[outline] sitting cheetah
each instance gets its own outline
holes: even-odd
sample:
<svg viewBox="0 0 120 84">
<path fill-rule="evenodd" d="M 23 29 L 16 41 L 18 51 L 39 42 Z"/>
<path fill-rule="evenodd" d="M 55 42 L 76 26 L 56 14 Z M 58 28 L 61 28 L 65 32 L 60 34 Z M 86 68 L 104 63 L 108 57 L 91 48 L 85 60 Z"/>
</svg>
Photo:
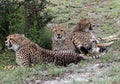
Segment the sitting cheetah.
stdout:
<svg viewBox="0 0 120 84">
<path fill-rule="evenodd" d="M 85 54 L 89 54 L 93 55 L 93 53 L 97 53 L 97 54 L 101 52 L 106 52 L 106 51 L 105 47 L 100 46 L 96 46 L 100 43 L 99 41 L 94 35 L 92 32 L 93 29 L 92 26 L 91 22 L 87 19 L 83 19 L 79 21 L 74 28 L 72 33 L 71 34 L 70 38 L 75 46 L 79 51 L 81 53 Z"/>
<path fill-rule="evenodd" d="M 81 51 L 85 54 L 86 54 L 90 51 L 88 50 L 91 49 L 91 43 L 92 45 L 91 39 L 93 42 L 93 40 L 97 41 L 97 40 L 93 34 L 92 31 L 92 26 L 89 20 L 88 19 L 84 19 L 82 20 L 81 20 L 78 22 L 74 28 L 72 33 L 71 34 L 70 38 L 75 46 L 75 47 Z"/>
<path fill-rule="evenodd" d="M 51 62 L 55 63 L 55 65 L 66 66 L 71 63 L 76 63 L 80 62 L 80 61 L 85 59 L 84 56 L 79 56 L 81 55 L 72 52 L 68 52 L 56 51 L 47 50 L 40 47 L 35 43 L 31 41 L 23 35 L 19 34 L 12 34 L 8 36 L 7 35 L 7 40 L 5 41 L 5 45 L 9 48 L 7 49 L 11 49 L 15 51 L 16 55 L 16 63 L 21 66 L 25 66 L 28 67 L 32 65 L 33 64 L 43 63 L 46 62 L 50 63 Z"/>
<path fill-rule="evenodd" d="M 67 27 L 61 25 L 57 25 L 53 27 L 52 30 L 52 50 L 57 51 L 68 51 L 75 52 L 75 48 L 72 42 L 69 37 L 67 30 Z"/>
</svg>

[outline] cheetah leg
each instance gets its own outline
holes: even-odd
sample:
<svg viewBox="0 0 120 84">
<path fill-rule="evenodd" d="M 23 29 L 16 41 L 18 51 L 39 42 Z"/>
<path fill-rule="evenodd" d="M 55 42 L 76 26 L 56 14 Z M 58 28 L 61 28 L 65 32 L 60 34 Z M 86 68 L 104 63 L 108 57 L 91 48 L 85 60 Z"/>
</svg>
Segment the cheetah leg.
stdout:
<svg viewBox="0 0 120 84">
<path fill-rule="evenodd" d="M 111 42 L 105 43 L 97 43 L 96 46 L 99 47 L 104 47 L 111 46 L 114 42 L 112 40 Z"/>
<path fill-rule="evenodd" d="M 90 52 L 90 54 L 93 56 L 91 57 L 96 59 L 99 58 L 105 54 L 107 52 L 106 47 L 111 45 L 112 43 L 113 45 L 113 42 L 107 43 L 96 43 L 94 40 L 92 43 L 92 48 Z"/>
<path fill-rule="evenodd" d="M 92 57 L 94 59 L 98 59 L 107 53 L 105 52 L 100 53 L 98 52 L 93 52 Z"/>
</svg>

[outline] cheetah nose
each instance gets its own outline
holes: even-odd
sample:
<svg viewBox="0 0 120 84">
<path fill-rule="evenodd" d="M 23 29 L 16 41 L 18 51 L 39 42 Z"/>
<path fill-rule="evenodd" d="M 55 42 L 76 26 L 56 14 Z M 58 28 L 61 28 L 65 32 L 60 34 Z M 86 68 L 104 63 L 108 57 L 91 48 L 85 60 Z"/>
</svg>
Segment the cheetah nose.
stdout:
<svg viewBox="0 0 120 84">
<path fill-rule="evenodd" d="M 60 36 L 60 34 L 56 34 L 59 36 Z"/>
</svg>

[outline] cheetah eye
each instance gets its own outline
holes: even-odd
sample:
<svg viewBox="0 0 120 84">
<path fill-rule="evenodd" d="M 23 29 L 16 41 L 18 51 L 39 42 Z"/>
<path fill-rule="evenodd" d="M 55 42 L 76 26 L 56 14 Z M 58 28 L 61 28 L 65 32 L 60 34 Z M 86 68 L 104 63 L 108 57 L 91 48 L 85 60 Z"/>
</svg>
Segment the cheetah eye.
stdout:
<svg viewBox="0 0 120 84">
<path fill-rule="evenodd" d="M 54 32 L 57 32 L 57 30 L 54 30 Z"/>
<path fill-rule="evenodd" d="M 61 32 L 63 31 L 62 29 Z"/>
<path fill-rule="evenodd" d="M 11 37 L 10 40 L 13 40 Z"/>
<path fill-rule="evenodd" d="M 86 24 L 89 25 L 91 25 L 91 23 Z"/>
</svg>

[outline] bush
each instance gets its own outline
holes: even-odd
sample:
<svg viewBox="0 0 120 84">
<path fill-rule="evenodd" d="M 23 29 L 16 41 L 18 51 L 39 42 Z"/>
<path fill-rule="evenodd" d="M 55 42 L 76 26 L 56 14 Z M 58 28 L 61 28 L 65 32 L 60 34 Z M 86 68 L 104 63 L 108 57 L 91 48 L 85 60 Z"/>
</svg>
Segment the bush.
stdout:
<svg viewBox="0 0 120 84">
<path fill-rule="evenodd" d="M 47 4 L 48 4 L 47 0 L 25 0 L 20 2 L 19 0 L 2 0 L 0 3 L 0 17 L 1 15 L 0 20 L 1 18 L 0 23 L 0 35 L 3 37 L 0 37 L 0 41 L 1 45 L 0 46 L 2 46 L 3 47 L 6 36 L 13 33 L 17 33 L 24 34 L 33 41 L 37 43 L 41 46 L 45 48 L 49 48 L 50 50 L 51 41 L 51 37 L 49 36 L 51 36 L 50 32 L 46 29 L 45 28 L 46 24 L 52 19 L 51 15 L 49 15 L 48 11 L 46 9 Z"/>
</svg>

